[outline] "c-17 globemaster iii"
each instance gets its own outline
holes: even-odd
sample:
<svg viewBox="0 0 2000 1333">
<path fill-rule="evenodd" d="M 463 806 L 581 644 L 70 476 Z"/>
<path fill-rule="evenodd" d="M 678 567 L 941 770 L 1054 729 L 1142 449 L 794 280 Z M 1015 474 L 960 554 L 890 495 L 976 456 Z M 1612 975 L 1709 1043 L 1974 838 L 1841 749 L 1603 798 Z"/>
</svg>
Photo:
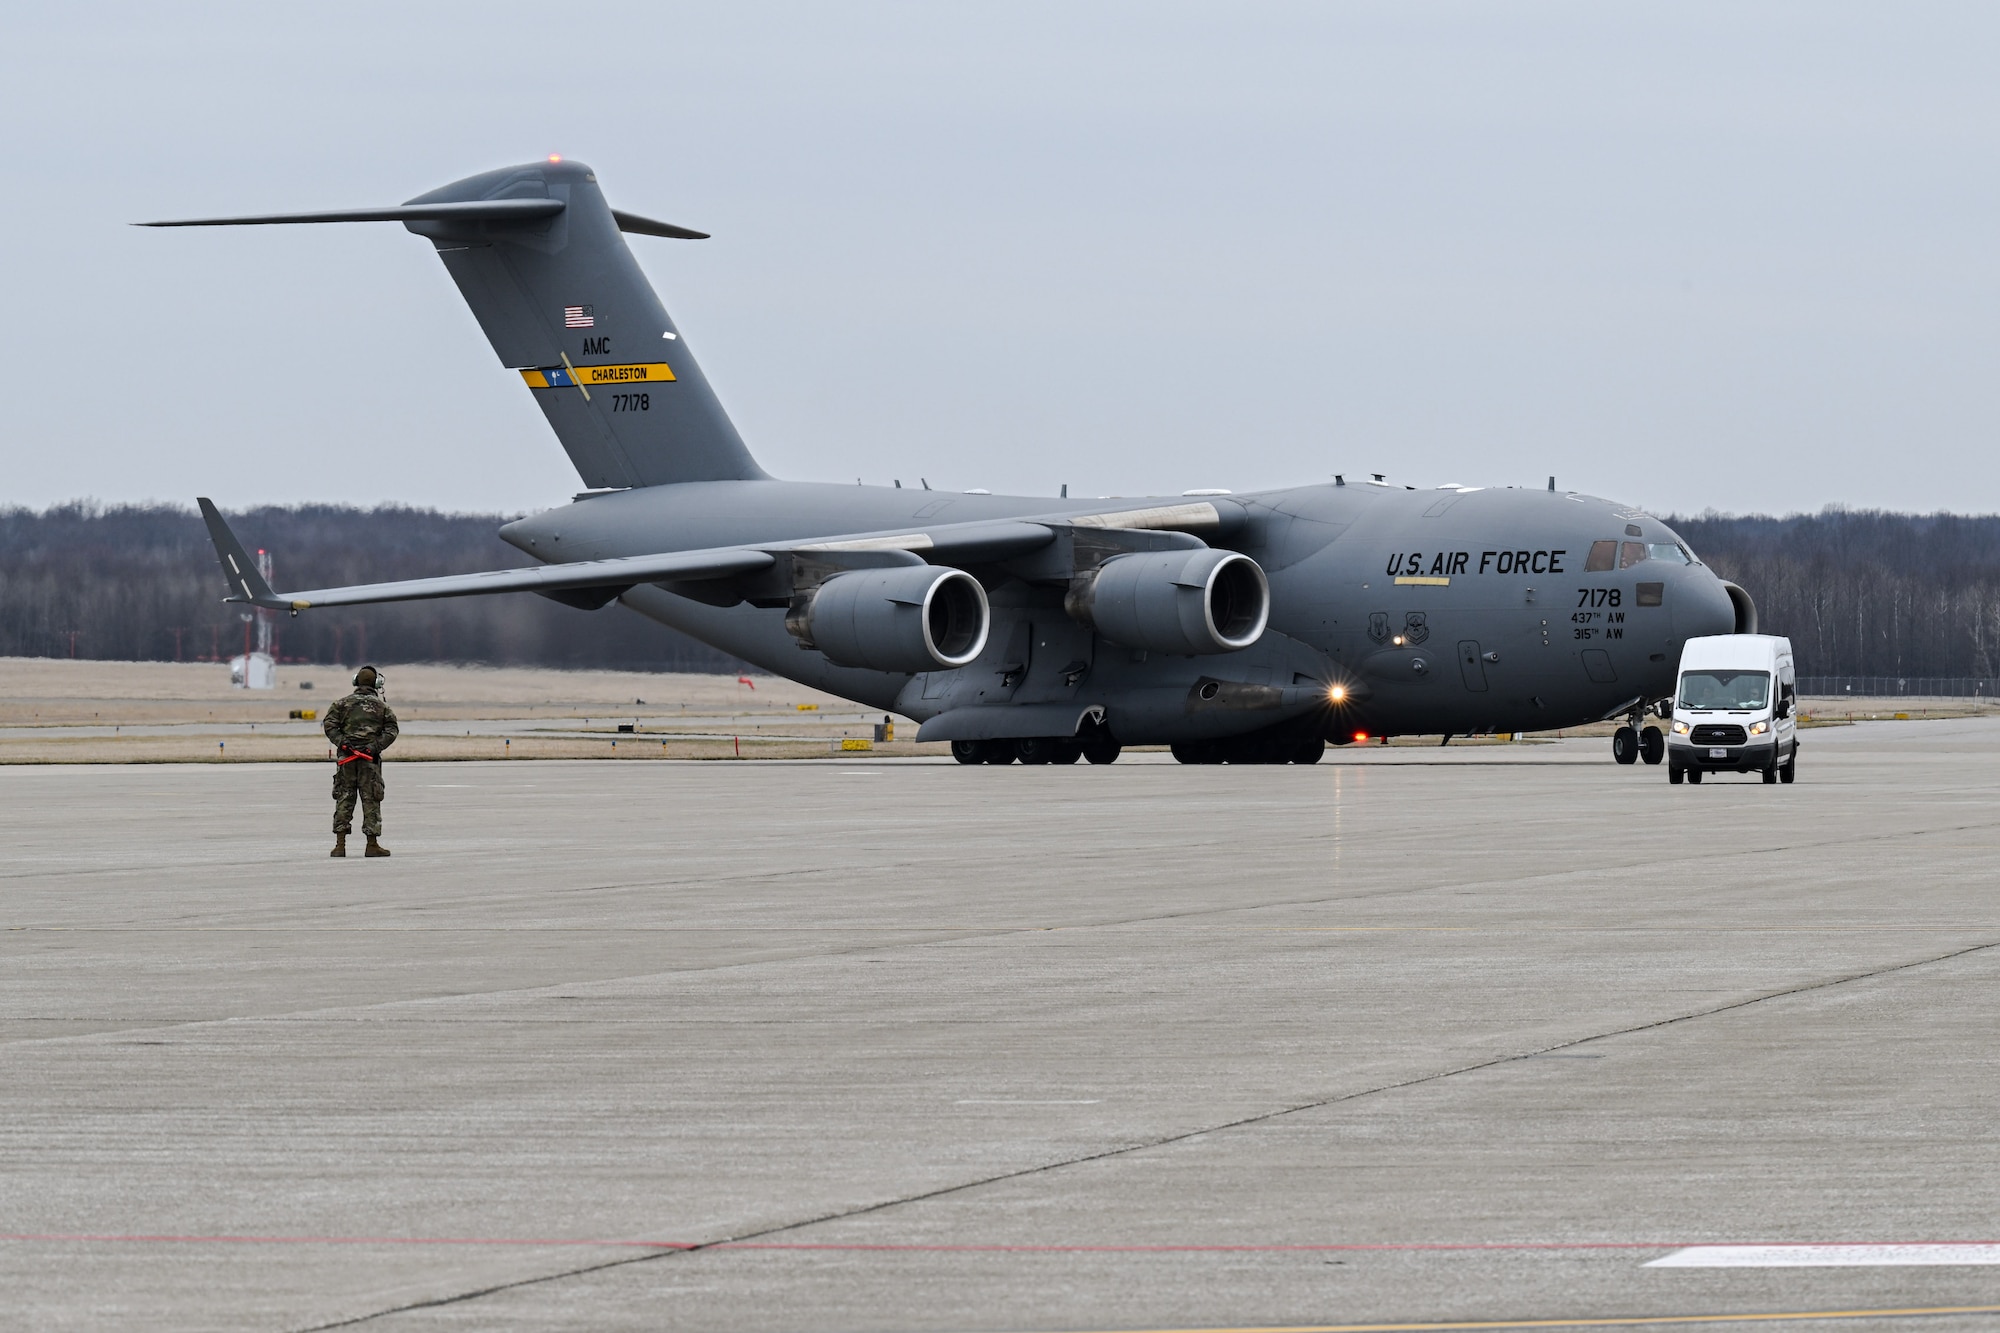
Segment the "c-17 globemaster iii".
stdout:
<svg viewBox="0 0 2000 1333">
<path fill-rule="evenodd" d="M 1264 492 L 1087 501 L 773 480 L 755 462 L 620 233 L 698 239 L 704 235 L 611 208 L 587 165 L 557 159 L 482 173 L 392 207 L 145 224 L 159 226 L 395 221 L 431 242 L 501 359 L 534 397 L 589 489 L 571 503 L 504 525 L 499 535 L 541 563 L 525 568 L 289 593 L 271 590 L 207 498 L 200 502 L 235 601 L 284 611 L 527 590 L 591 610 L 615 601 L 779 675 L 922 722 L 918 740 L 948 741 L 964 763 L 1113 761 L 1122 745 L 1169 744 L 1183 762 L 1315 762 L 1330 742 L 1393 735 L 1459 735 L 1549 729 L 1621 717 L 1614 756 L 1658 762 L 1663 746 L 1643 712 L 1671 694 L 1682 642 L 1691 637 L 1756 630 L 1752 599 L 1701 564 L 1665 524 L 1631 506 L 1549 488 L 1405 487 L 1372 476 Z"/>
</svg>

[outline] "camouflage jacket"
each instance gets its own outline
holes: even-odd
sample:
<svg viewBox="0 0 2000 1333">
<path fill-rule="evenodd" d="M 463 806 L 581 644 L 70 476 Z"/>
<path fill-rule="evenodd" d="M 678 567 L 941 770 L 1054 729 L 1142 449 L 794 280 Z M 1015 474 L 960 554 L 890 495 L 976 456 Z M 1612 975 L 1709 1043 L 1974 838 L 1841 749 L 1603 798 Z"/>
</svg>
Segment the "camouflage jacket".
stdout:
<svg viewBox="0 0 2000 1333">
<path fill-rule="evenodd" d="M 395 742 L 399 733 L 397 718 L 378 690 L 372 687 L 357 687 L 354 692 L 330 706 L 323 721 L 323 730 L 329 741 L 336 745 L 364 751 L 377 756 Z"/>
</svg>

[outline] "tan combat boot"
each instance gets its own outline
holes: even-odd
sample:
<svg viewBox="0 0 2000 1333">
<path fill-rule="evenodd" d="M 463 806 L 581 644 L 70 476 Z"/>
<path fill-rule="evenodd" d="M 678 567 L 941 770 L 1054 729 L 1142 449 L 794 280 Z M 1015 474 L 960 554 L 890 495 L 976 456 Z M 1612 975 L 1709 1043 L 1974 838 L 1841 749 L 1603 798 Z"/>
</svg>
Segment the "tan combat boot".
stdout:
<svg viewBox="0 0 2000 1333">
<path fill-rule="evenodd" d="M 368 835 L 366 847 L 364 854 L 367 857 L 387 857 L 392 855 L 389 849 L 381 845 L 376 835 Z"/>
<path fill-rule="evenodd" d="M 330 853 L 330 857 L 343 858 L 347 855 L 346 850 L 346 834 L 336 833 L 334 846 Z"/>
</svg>

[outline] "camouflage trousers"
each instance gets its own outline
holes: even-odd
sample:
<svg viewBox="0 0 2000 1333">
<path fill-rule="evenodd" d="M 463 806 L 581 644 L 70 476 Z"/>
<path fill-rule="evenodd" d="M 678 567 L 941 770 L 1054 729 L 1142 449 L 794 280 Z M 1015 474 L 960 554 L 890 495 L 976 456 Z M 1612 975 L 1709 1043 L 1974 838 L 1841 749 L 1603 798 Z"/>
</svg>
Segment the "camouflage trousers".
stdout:
<svg viewBox="0 0 2000 1333">
<path fill-rule="evenodd" d="M 332 832 L 343 835 L 352 832 L 352 819 L 357 795 L 362 807 L 362 829 L 365 836 L 376 837 L 382 833 L 381 806 L 385 791 L 380 762 L 355 760 L 336 767 L 333 779 L 333 795 L 335 806 Z"/>
</svg>

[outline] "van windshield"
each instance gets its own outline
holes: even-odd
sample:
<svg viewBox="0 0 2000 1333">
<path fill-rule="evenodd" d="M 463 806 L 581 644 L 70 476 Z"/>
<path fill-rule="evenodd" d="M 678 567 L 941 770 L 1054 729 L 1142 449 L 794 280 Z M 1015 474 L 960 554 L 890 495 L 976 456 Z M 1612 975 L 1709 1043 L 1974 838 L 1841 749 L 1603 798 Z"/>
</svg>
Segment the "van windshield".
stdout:
<svg viewBox="0 0 2000 1333">
<path fill-rule="evenodd" d="M 1770 676 L 1767 672 L 1710 670 L 1685 672 L 1681 679 L 1680 707 L 1692 710 L 1752 710 L 1765 708 L 1769 698 Z"/>
</svg>

